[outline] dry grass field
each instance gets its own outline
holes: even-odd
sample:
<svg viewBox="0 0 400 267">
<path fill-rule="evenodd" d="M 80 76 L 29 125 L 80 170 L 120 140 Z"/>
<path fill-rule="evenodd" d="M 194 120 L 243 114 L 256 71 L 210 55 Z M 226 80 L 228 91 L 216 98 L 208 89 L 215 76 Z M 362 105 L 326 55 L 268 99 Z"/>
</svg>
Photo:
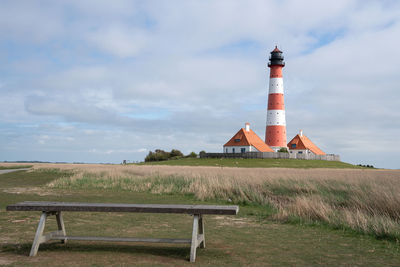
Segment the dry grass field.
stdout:
<svg viewBox="0 0 400 267">
<path fill-rule="evenodd" d="M 90 265 L 105 266 L 131 265 L 133 261 L 138 265 L 163 265 L 172 266 L 189 264 L 187 260 L 188 250 L 187 246 L 141 245 L 87 242 L 70 242 L 65 246 L 54 242 L 42 245 L 37 258 L 27 257 L 38 220 L 38 214 L 27 212 L 4 212 L 5 205 L 27 200 L 133 203 L 190 203 L 221 204 L 236 203 L 240 205 L 239 216 L 228 219 L 220 216 L 207 216 L 208 249 L 199 251 L 198 265 L 207 266 L 263 266 L 267 263 L 275 265 L 322 265 L 326 266 L 357 265 L 396 266 L 400 258 L 399 240 L 400 170 L 353 169 L 248 168 L 130 165 L 58 164 L 33 164 L 32 170 L 0 175 L 0 264 L 11 264 L 17 266 L 55 266 L 54 258 L 60 259 L 60 265 L 86 266 Z M 120 214 L 116 217 L 93 213 L 78 214 L 66 213 L 65 218 L 69 232 L 73 235 L 134 236 L 138 234 L 145 237 L 180 237 L 190 232 L 190 216 L 162 216 L 155 214 Z M 7 169 L 17 164 L 0 164 Z M 48 226 L 54 227 L 54 220 Z"/>
<path fill-rule="evenodd" d="M 275 210 L 274 219 L 291 222 L 298 221 L 310 223 L 321 223 L 330 225 L 336 228 L 348 228 L 380 238 L 400 240 L 400 170 L 334 169 L 249 168 L 174 166 L 98 165 L 86 164 L 79 165 L 65 164 L 34 164 L 34 169 L 53 168 L 71 172 L 70 176 L 60 178 L 48 184 L 48 188 L 73 189 L 114 189 L 138 192 L 148 192 L 154 194 L 185 194 L 192 195 L 199 200 L 215 200 L 231 202 L 241 204 L 253 204 L 265 206 Z"/>
</svg>

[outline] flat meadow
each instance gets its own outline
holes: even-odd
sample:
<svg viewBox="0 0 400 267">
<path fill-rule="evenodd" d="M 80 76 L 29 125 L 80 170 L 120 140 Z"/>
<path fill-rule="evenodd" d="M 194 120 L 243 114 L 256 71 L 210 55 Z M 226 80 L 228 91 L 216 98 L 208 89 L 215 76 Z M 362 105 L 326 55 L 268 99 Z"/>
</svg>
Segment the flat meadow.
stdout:
<svg viewBox="0 0 400 267">
<path fill-rule="evenodd" d="M 272 264 L 353 265 L 370 263 L 392 265 L 400 259 L 399 245 L 400 235 L 400 170 L 392 170 L 352 168 L 249 168 L 202 166 L 127 165 L 73 164 L 33 164 L 32 170 L 28 171 L 0 175 L 0 188 L 4 197 L 0 197 L 1 210 L 7 203 L 24 200 L 42 200 L 103 202 L 198 203 L 239 204 L 241 210 L 237 219 L 227 219 L 225 226 L 229 229 L 229 235 L 220 234 L 232 247 L 232 239 L 239 238 L 237 248 L 245 254 L 238 256 L 241 260 L 232 262 L 221 260 L 217 255 L 205 256 L 199 256 L 200 264 L 209 265 L 218 264 L 227 265 L 263 265 L 266 260 Z M 287 246 L 292 243 L 298 251 L 292 251 L 286 260 L 282 259 L 260 257 L 261 261 L 250 261 L 257 248 L 266 246 L 265 251 L 276 248 L 277 243 Z M 303 242 L 311 242 L 312 236 L 319 237 L 318 246 L 324 246 L 322 241 L 325 237 L 331 250 L 324 248 L 332 257 L 311 255 L 317 252 Z M 17 249 L 12 244 L 4 245 L 5 251 L 23 254 L 29 249 L 29 240 L 15 235 L 16 240 L 25 240 L 25 247 Z M 211 233 L 217 229 L 221 220 L 210 217 Z M 30 230 L 32 238 L 36 221 L 32 218 Z M 32 178 L 23 178 L 34 175 L 44 177 L 40 182 Z M 24 179 L 28 179 L 32 186 L 23 185 Z M 16 214 L 14 220 L 22 220 L 20 214 Z M 180 224 L 173 226 L 178 229 L 187 227 Z M 171 217 L 170 225 L 178 223 Z M 168 264 L 156 260 L 153 264 Z M 161 219 L 152 215 L 153 222 Z M 4 221 L 8 221 L 5 214 L 1 212 Z M 254 251 L 250 253 L 244 246 L 249 249 L 253 246 Z M 140 254 L 146 259 L 146 250 Z M 249 239 L 244 238 L 240 240 L 245 232 Z M 83 214 L 84 219 L 92 215 Z M 52 254 L 51 247 L 43 246 L 49 250 Z M 252 244 L 252 240 L 258 240 L 256 244 Z M 147 220 L 142 216 L 138 216 L 142 220 Z M 5 167 L 11 164 L 0 164 Z"/>
</svg>

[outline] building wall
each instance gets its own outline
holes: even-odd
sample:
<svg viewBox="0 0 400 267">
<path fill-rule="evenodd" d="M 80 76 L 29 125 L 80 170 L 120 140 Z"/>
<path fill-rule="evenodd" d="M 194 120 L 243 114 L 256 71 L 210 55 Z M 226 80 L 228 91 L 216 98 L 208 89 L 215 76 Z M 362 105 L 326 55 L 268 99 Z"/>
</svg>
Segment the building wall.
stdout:
<svg viewBox="0 0 400 267">
<path fill-rule="evenodd" d="M 292 154 L 310 154 L 310 153 L 314 154 L 314 153 L 307 149 L 303 150 L 299 149 L 291 150 L 289 148 L 289 153 Z"/>
<path fill-rule="evenodd" d="M 245 152 L 258 152 L 258 150 L 253 146 L 226 146 L 224 147 L 223 148 L 223 153 L 241 153 L 241 149 L 244 148 L 245 150 Z M 235 149 L 235 152 L 233 152 L 233 149 Z"/>
</svg>

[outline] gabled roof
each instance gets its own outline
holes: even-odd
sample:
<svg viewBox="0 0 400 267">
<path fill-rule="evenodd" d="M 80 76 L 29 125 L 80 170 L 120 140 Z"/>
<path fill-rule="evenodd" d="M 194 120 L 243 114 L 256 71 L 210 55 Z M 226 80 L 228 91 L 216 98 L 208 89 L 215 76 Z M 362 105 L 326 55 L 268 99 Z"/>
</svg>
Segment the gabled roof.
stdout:
<svg viewBox="0 0 400 267">
<path fill-rule="evenodd" d="M 303 150 L 307 149 L 317 155 L 325 155 L 326 153 L 324 152 L 315 145 L 309 138 L 304 135 L 297 134 L 288 144 L 288 148 L 291 150 Z M 292 148 L 292 144 L 296 144 L 296 148 Z"/>
<path fill-rule="evenodd" d="M 275 152 L 266 144 L 262 140 L 255 132 L 250 129 L 246 132 L 244 128 L 242 128 L 223 146 L 251 146 L 255 147 L 258 151 L 263 152 Z"/>
</svg>

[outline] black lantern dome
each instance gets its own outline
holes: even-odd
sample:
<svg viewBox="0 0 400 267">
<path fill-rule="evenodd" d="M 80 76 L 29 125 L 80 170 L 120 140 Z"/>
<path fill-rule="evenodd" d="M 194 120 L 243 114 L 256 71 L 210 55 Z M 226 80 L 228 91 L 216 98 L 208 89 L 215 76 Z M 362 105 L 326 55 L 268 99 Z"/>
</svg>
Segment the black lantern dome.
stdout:
<svg viewBox="0 0 400 267">
<path fill-rule="evenodd" d="M 269 67 L 275 65 L 281 66 L 285 66 L 284 58 L 281 51 L 275 45 L 275 49 L 271 52 L 271 55 L 269 59 L 270 60 L 268 64 Z"/>
</svg>

